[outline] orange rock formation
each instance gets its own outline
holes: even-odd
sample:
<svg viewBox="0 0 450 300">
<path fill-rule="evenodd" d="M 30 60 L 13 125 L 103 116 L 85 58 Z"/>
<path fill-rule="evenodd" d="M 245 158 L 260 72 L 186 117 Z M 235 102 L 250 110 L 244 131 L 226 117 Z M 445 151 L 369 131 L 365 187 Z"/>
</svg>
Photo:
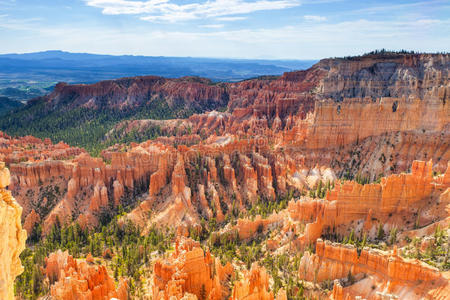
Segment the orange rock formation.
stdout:
<svg viewBox="0 0 450 300">
<path fill-rule="evenodd" d="M 352 298 L 359 295 L 366 299 L 379 299 L 379 293 L 391 294 L 404 299 L 446 299 L 450 292 L 450 279 L 436 269 L 416 260 L 408 260 L 398 257 L 396 247 L 392 253 L 364 248 L 359 255 L 354 246 L 336 244 L 318 239 L 316 243 L 316 253 L 312 255 L 307 252 L 302 256 L 299 272 L 300 279 L 319 283 L 328 280 L 342 279 L 346 280 L 350 273 L 357 282 L 347 287 L 343 287 L 339 282 L 335 283 L 333 291 L 329 298 L 337 300 L 347 299 L 349 294 Z"/>
<path fill-rule="evenodd" d="M 73 300 L 83 299 L 92 300 L 101 299 L 108 300 L 112 298 L 123 300 L 127 299 L 127 283 L 122 278 L 116 290 L 114 280 L 108 274 L 106 268 L 102 265 L 99 266 L 90 264 L 86 261 L 77 261 L 66 252 L 58 251 L 50 254 L 46 261 L 46 267 L 45 272 L 51 284 L 50 291 L 50 295 L 56 299 Z"/>
<path fill-rule="evenodd" d="M 234 286 L 232 295 L 230 300 L 239 300 L 243 299 L 256 300 L 274 300 L 274 296 L 272 291 L 269 291 L 269 276 L 266 271 L 264 267 L 259 267 L 257 263 L 253 263 L 251 269 L 252 270 L 244 271 L 244 278 L 240 281 L 236 282 Z M 286 294 L 284 290 L 280 289 L 275 299 L 278 300 L 287 300 Z"/>
<path fill-rule="evenodd" d="M 186 294 L 193 294 L 199 299 L 222 299 L 230 292 L 226 287 L 225 282 L 229 281 L 233 271 L 233 267 L 229 264 L 222 266 L 219 259 L 215 259 L 208 251 L 204 252 L 199 243 L 189 239 L 182 238 L 177 241 L 175 251 L 170 257 L 165 260 L 157 260 L 154 266 L 153 289 L 153 299 L 185 299 Z"/>
<path fill-rule="evenodd" d="M 19 254 L 25 249 L 26 231 L 22 229 L 20 218 L 21 218 L 22 209 L 11 195 L 11 192 L 6 190 L 6 188 L 10 182 L 10 175 L 9 170 L 5 168 L 5 164 L 1 161 L 0 166 L 0 232 L 1 236 L 0 249 L 0 299 L 10 300 L 14 299 L 14 279 L 24 271 L 20 261 Z"/>
<path fill-rule="evenodd" d="M 149 95 L 166 99 L 169 106 L 181 98 L 188 107 L 229 105 L 226 112 L 211 111 L 181 120 L 131 120 L 117 124 L 116 130 L 127 132 L 158 126 L 168 137 L 129 146 L 116 145 L 102 152 L 102 158 L 93 158 L 80 149 L 32 137 L 14 138 L 0 133 L 0 153 L 11 166 L 12 178 L 11 190 L 19 203 L 24 207 L 24 214 L 34 216 L 27 223 L 27 230 L 37 219 L 32 209 L 44 223 L 44 232 L 48 232 L 57 217 L 63 222 L 70 222 L 75 216 L 81 224 L 96 225 L 98 212 L 139 199 L 140 204 L 128 217 L 144 227 L 150 222 L 178 226 L 183 222 L 189 226 L 197 224 L 202 217 L 223 221 L 234 206 L 243 209 L 261 199 L 273 200 L 290 192 L 300 193 L 315 188 L 319 181 L 334 181 L 337 177 L 330 171 L 317 166 L 329 166 L 338 175 L 362 173 L 374 180 L 381 174 L 391 174 L 407 170 L 414 159 L 434 159 L 434 171 L 444 172 L 450 157 L 448 149 L 449 129 L 449 82 L 448 77 L 449 55 L 420 55 L 400 54 L 391 56 L 366 56 L 353 59 L 323 60 L 308 70 L 288 73 L 276 78 L 260 78 L 234 83 L 216 85 L 205 79 L 166 79 L 152 76 L 106 81 L 91 85 L 76 85 L 58 84 L 53 93 L 43 98 L 53 105 L 59 105 L 61 100 L 73 94 L 71 105 L 96 107 L 107 94 L 107 104 L 118 109 L 144 104 Z M 367 215 L 367 209 L 381 205 L 387 210 L 413 203 L 407 195 L 402 195 L 403 203 L 397 203 L 385 195 L 378 195 L 380 187 L 375 185 L 360 187 L 347 182 L 337 193 L 350 197 L 383 197 L 381 202 L 365 201 L 363 209 L 352 216 Z M 353 207 L 354 202 L 338 200 L 336 205 Z M 333 211 L 332 204 L 318 203 L 305 206 L 329 207 Z M 308 226 L 312 242 L 316 236 L 311 230 L 321 224 Z M 157 213 L 152 220 L 148 220 L 149 210 Z M 390 193 L 389 186 L 382 193 Z"/>
<path fill-rule="evenodd" d="M 376 226 L 382 222 L 386 229 L 398 226 L 405 228 L 411 227 L 413 223 L 408 226 L 406 221 L 410 218 L 413 212 L 417 212 L 421 209 L 424 216 L 420 224 L 436 221 L 436 218 L 446 219 L 448 217 L 445 210 L 437 210 L 433 218 L 425 217 L 425 211 L 430 211 L 428 200 L 433 197 L 435 198 L 447 189 L 449 185 L 441 183 L 439 178 L 434 179 L 432 173 L 432 161 L 427 163 L 414 160 L 410 174 L 404 173 L 387 177 L 381 179 L 381 183 L 366 184 L 362 185 L 352 181 L 346 181 L 335 186 L 334 190 L 328 192 L 325 200 L 307 200 L 291 201 L 288 208 L 290 216 L 293 220 L 304 222 L 306 227 L 300 239 L 301 244 L 307 244 L 313 242 L 323 234 L 329 232 L 336 231 L 341 234 L 347 234 L 346 230 L 356 222 L 363 222 L 365 226 L 358 231 L 365 231 L 371 235 L 375 235 Z M 371 220 L 378 220 L 372 224 Z M 445 209 L 446 203 L 442 203 Z M 446 171 L 450 172 L 450 168 Z"/>
</svg>

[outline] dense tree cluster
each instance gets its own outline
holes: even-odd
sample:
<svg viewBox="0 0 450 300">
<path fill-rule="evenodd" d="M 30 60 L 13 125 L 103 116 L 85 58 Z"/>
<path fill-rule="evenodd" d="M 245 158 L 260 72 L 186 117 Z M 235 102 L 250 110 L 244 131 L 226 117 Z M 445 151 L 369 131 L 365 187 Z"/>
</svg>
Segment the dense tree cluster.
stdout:
<svg viewBox="0 0 450 300">
<path fill-rule="evenodd" d="M 168 231 L 163 232 L 152 227 L 147 234 L 143 235 L 139 229 L 129 222 L 120 226 L 118 222 L 120 214 L 112 219 L 110 223 L 93 230 L 83 229 L 76 223 L 69 226 L 62 226 L 58 220 L 47 235 L 39 240 L 40 226 L 35 227 L 35 231 L 28 240 L 28 247 L 21 255 L 21 259 L 24 266 L 24 273 L 17 278 L 15 285 L 15 293 L 23 299 L 36 299 L 48 293 L 49 289 L 49 281 L 45 280 L 43 269 L 45 265 L 45 259 L 50 253 L 60 249 L 64 251 L 68 250 L 69 254 L 76 258 L 85 258 L 89 252 L 95 257 L 102 257 L 112 270 L 116 280 L 123 275 L 129 279 L 130 295 L 137 295 L 141 293 L 142 283 L 140 278 L 144 271 L 145 267 L 149 267 L 151 260 L 151 254 L 155 251 L 163 253 L 170 248 L 174 235 Z"/>
<path fill-rule="evenodd" d="M 0 129 L 12 136 L 21 136 L 32 135 L 39 138 L 51 138 L 53 142 L 63 141 L 72 146 L 82 147 L 89 151 L 92 155 L 97 156 L 101 150 L 116 143 L 137 142 L 158 137 L 161 133 L 158 127 L 152 127 L 144 132 L 135 132 L 122 136 L 113 137 L 106 141 L 105 136 L 119 121 L 131 119 L 171 119 L 188 117 L 196 111 L 182 105 L 171 108 L 164 99 L 153 100 L 138 107 L 119 109 L 107 107 L 101 107 L 97 109 L 79 107 L 70 109 L 66 107 L 53 109 L 42 99 L 28 104 L 24 107 L 6 115 L 0 121 Z"/>
<path fill-rule="evenodd" d="M 422 238 L 415 237 L 412 239 L 408 237 L 404 240 L 409 243 L 405 248 L 400 254 L 405 257 L 410 258 L 418 259 L 423 261 L 430 265 L 435 267 L 442 271 L 450 271 L 450 261 L 449 257 L 450 253 L 450 247 L 449 232 L 450 228 L 443 229 L 438 225 L 433 236 L 425 238 L 428 240 L 426 241 Z M 423 251 L 421 249 L 422 243 L 428 244 Z"/>
</svg>

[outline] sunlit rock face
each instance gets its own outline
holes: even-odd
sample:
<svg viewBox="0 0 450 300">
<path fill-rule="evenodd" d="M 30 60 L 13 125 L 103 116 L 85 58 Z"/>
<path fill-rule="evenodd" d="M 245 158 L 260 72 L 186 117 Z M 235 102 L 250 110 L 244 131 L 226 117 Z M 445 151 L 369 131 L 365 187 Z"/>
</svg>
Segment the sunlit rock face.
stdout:
<svg viewBox="0 0 450 300">
<path fill-rule="evenodd" d="M 363 185 L 352 181 L 346 181 L 337 183 L 334 189 L 328 192 L 324 200 L 310 199 L 304 199 L 290 202 L 288 208 L 291 219 L 306 223 L 305 231 L 299 237 L 300 244 L 306 245 L 314 241 L 322 235 L 332 231 L 341 234 L 350 234 L 349 229 L 357 227 L 356 231 L 360 233 L 364 232 L 370 236 L 374 237 L 376 233 L 376 227 L 382 224 L 386 230 L 398 226 L 405 230 L 412 230 L 414 222 L 411 216 L 420 212 L 419 217 L 416 221 L 425 226 L 441 220 L 446 225 L 450 220 L 447 210 L 450 203 L 447 199 L 446 191 L 450 186 L 446 181 L 450 173 L 450 168 L 441 176 L 433 177 L 432 170 L 432 162 L 414 161 L 411 167 L 411 173 L 403 173 L 381 178 L 381 182 Z"/>
<path fill-rule="evenodd" d="M 448 94 L 449 82 L 450 54 L 416 54 L 412 55 L 371 55 L 346 59 L 323 59 L 315 66 L 326 71 L 326 75 L 318 87 L 325 97 L 339 98 L 370 97 L 405 97 L 412 96 L 416 98 L 439 97 L 444 100 L 450 99 Z"/>
<path fill-rule="evenodd" d="M 357 296 L 367 299 L 379 299 L 380 294 L 392 294 L 403 299 L 444 299 L 448 296 L 450 289 L 448 274 L 440 272 L 436 269 L 424 263 L 414 260 L 404 259 L 398 256 L 396 247 L 391 253 L 383 251 L 364 249 L 358 254 L 357 249 L 351 245 L 344 245 L 325 242 L 319 239 L 316 244 L 316 254 L 307 253 L 302 257 L 299 272 L 300 279 L 319 283 L 327 280 L 344 279 L 349 278 L 349 274 L 359 281 L 343 288 L 339 281 L 335 282 L 330 298 L 335 300 L 353 298 Z"/>
<path fill-rule="evenodd" d="M 153 299 L 195 299 L 214 299 L 219 300 L 227 296 L 229 292 L 226 282 L 230 280 L 233 272 L 233 266 L 229 263 L 222 267 L 219 259 L 214 258 L 208 251 L 204 252 L 199 243 L 190 239 L 180 238 L 176 243 L 175 252 L 170 255 L 167 259 L 160 259 L 155 262 L 152 287 L 153 293 Z"/>
<path fill-rule="evenodd" d="M 59 250 L 50 254 L 46 261 L 45 273 L 50 283 L 50 295 L 56 299 L 67 300 L 77 299 L 100 300 L 108 300 L 113 298 L 123 300 L 127 300 L 127 284 L 125 280 L 121 279 L 116 289 L 113 279 L 108 275 L 106 267 L 102 265 L 94 265 L 87 259 L 84 261 L 78 261 L 69 255 L 67 251 L 63 252 Z"/>
<path fill-rule="evenodd" d="M 21 252 L 25 249 L 26 231 L 22 229 L 21 220 L 22 209 L 11 195 L 10 191 L 6 190 L 6 188 L 10 183 L 10 172 L 2 161 L 0 164 L 0 236 L 2 237 L 0 243 L 0 299 L 10 300 L 14 299 L 14 279 L 24 271 L 19 256 Z"/>
<path fill-rule="evenodd" d="M 256 300 L 258 299 L 263 300 L 287 300 L 286 292 L 281 288 L 274 299 L 273 291 L 269 291 L 269 281 L 270 277 L 267 273 L 264 267 L 259 267 L 257 263 L 254 263 L 250 270 L 245 270 L 242 280 L 235 283 L 232 295 L 231 300 L 249 299 Z"/>
</svg>

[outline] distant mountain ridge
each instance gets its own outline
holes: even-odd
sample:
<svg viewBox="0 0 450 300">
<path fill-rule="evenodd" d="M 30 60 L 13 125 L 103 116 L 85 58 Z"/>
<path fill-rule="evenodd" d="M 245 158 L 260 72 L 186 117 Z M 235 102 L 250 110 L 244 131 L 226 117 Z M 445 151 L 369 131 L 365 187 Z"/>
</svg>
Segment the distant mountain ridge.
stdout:
<svg viewBox="0 0 450 300">
<path fill-rule="evenodd" d="M 0 74 L 28 72 L 25 77 L 38 77 L 49 76 L 52 81 L 66 81 L 72 83 L 88 83 L 121 77 L 127 77 L 147 75 L 152 75 L 168 77 L 196 76 L 207 77 L 215 81 L 237 81 L 262 75 L 280 75 L 285 72 L 300 69 L 307 69 L 317 61 L 313 60 L 266 60 L 211 58 L 177 57 L 149 56 L 140 56 L 124 55 L 120 56 L 65 52 L 61 51 L 47 51 L 34 53 L 14 54 L 6 54 L 0 55 Z"/>
<path fill-rule="evenodd" d="M 83 53 L 73 53 L 56 50 L 49 51 L 19 54 L 0 54 L 0 95 L 18 101 L 23 101 L 50 93 L 57 82 L 66 82 L 70 84 L 85 84 L 125 77 L 146 76 L 152 75 L 170 78 L 177 78 L 187 76 L 207 77 L 216 82 L 220 81 L 233 82 L 265 75 L 279 75 L 289 71 L 309 68 L 317 61 L 311 60 L 276 60 L 208 58 L 180 57 L 146 56 L 123 55 L 119 56 Z"/>
<path fill-rule="evenodd" d="M 185 76 L 192 76 L 207 77 L 214 81 L 222 81 L 233 82 L 263 75 L 280 75 L 286 72 L 301 69 L 307 69 L 317 61 L 311 60 L 273 60 L 179 57 L 143 56 L 123 55 L 119 56 L 82 53 L 73 53 L 61 51 L 46 51 L 41 52 L 18 54 L 0 54 L 0 96 L 5 96 L 15 100 L 25 100 L 46 94 L 57 82 L 65 82 L 73 84 L 80 83 L 90 83 L 117 78 L 153 75 L 171 78 L 177 78 Z"/>
</svg>

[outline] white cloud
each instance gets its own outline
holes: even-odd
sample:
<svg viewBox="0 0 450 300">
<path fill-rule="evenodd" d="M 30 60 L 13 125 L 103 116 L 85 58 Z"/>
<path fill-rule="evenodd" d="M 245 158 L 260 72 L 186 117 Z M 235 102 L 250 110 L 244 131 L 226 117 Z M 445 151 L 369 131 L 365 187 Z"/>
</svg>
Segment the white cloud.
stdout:
<svg viewBox="0 0 450 300">
<path fill-rule="evenodd" d="M 210 0 L 199 3 L 180 4 L 176 4 L 168 0 L 154 0 L 140 1 L 118 0 L 85 0 L 87 5 L 95 7 L 101 8 L 103 14 L 115 15 L 124 14 L 137 14 L 142 15 L 139 19 L 155 22 L 172 22 L 185 21 L 208 18 L 223 17 L 233 15 L 247 14 L 258 11 L 285 9 L 301 5 L 299 0 L 259 0 L 255 1 L 239 0 Z M 235 16 L 233 17 L 228 17 L 228 21 L 237 20 Z"/>
<path fill-rule="evenodd" d="M 91 27 L 87 25 L 75 26 L 42 26 L 39 21 L 25 20 L 15 20 L 3 15 L 0 19 L 0 33 L 9 41 L 0 47 L 0 52 L 28 52 L 52 49 L 59 49 L 77 52 L 166 56 L 227 57 L 254 58 L 269 57 L 307 59 L 361 54 L 376 49 L 408 49 L 420 51 L 447 51 L 445 46 L 450 44 L 450 19 L 420 19 L 397 21 L 377 21 L 362 19 L 336 23 L 320 22 L 306 22 L 289 26 L 270 27 L 266 29 L 243 29 L 231 30 L 225 29 L 209 30 L 181 29 L 177 31 L 150 29 L 146 26 L 129 28 Z"/>
<path fill-rule="evenodd" d="M 305 15 L 304 18 L 305 20 L 310 21 L 315 21 L 317 22 L 326 21 L 327 18 L 323 16 L 313 15 Z"/>
<path fill-rule="evenodd" d="M 224 24 L 208 24 L 206 25 L 201 25 L 198 27 L 205 28 L 223 28 L 224 26 Z"/>
<path fill-rule="evenodd" d="M 26 31 L 30 31 L 36 28 L 37 24 L 41 21 L 42 21 L 42 18 L 38 17 L 32 18 L 25 18 L 21 19 L 15 18 L 7 14 L 4 14 L 0 15 L 0 28 L 2 28 L 12 30 Z"/>
<path fill-rule="evenodd" d="M 216 18 L 216 20 L 223 21 L 235 21 L 244 20 L 248 18 L 246 17 L 230 16 L 232 17 L 220 17 Z"/>
</svg>

